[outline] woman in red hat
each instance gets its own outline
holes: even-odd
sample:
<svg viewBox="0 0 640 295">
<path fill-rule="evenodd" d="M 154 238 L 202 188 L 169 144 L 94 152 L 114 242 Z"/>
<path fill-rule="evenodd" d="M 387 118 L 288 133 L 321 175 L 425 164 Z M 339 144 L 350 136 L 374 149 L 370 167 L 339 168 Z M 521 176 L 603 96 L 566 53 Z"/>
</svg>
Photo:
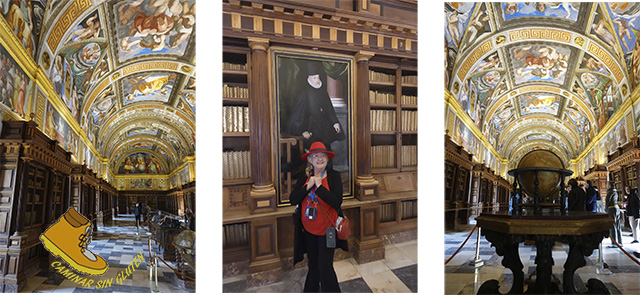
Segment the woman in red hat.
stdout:
<svg viewBox="0 0 640 295">
<path fill-rule="evenodd" d="M 343 190 L 341 177 L 339 172 L 327 167 L 328 162 L 336 155 L 332 152 L 327 150 L 323 142 L 314 142 L 310 147 L 309 151 L 303 155 L 302 159 L 310 164 L 305 174 L 301 174 L 290 196 L 290 200 L 293 205 L 297 205 L 294 215 L 295 232 L 294 237 L 294 264 L 303 260 L 303 254 L 307 252 L 308 271 L 303 292 L 341 292 L 333 266 L 334 248 L 327 247 L 326 235 L 328 227 L 333 227 L 338 215 L 343 216 L 341 208 Z M 336 239 L 336 246 L 348 252 L 347 240 Z"/>
</svg>

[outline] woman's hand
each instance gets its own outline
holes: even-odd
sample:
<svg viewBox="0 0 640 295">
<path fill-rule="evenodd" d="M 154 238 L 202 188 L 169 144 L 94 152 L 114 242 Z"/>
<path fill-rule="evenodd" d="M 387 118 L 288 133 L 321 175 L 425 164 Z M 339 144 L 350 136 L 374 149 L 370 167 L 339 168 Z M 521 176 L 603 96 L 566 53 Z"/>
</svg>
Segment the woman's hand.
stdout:
<svg viewBox="0 0 640 295">
<path fill-rule="evenodd" d="M 302 134 L 305 139 L 309 139 L 311 136 L 313 134 L 307 131 L 304 131 Z"/>
<path fill-rule="evenodd" d="M 310 190 L 311 189 L 315 186 L 315 182 L 312 176 L 311 180 L 310 178 L 306 185 L 306 190 Z"/>
<path fill-rule="evenodd" d="M 340 133 L 340 125 L 339 123 L 335 123 L 333 126 L 336 132 L 336 133 Z"/>
<path fill-rule="evenodd" d="M 315 186 L 318 187 L 322 186 L 322 181 L 323 177 L 319 176 L 315 177 L 314 178 Z"/>
</svg>

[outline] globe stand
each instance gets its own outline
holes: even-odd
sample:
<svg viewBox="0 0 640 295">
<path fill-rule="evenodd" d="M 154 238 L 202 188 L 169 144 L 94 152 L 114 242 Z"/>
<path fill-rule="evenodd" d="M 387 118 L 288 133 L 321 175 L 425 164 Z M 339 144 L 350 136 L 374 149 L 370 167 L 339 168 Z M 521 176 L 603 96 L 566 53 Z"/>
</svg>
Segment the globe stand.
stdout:
<svg viewBox="0 0 640 295">
<path fill-rule="evenodd" d="M 541 214 L 544 207 L 557 207 L 557 205 L 552 205 L 546 204 L 543 206 L 541 202 L 546 198 L 552 195 L 559 190 L 561 196 L 559 201 L 560 207 L 560 213 L 565 213 L 567 208 L 565 202 L 566 196 L 566 192 L 564 188 L 564 178 L 573 174 L 573 172 L 569 170 L 556 168 L 534 167 L 529 168 L 521 168 L 509 170 L 508 174 L 514 177 L 513 188 L 514 194 L 519 194 L 522 196 L 523 191 L 533 196 L 533 208 L 534 214 Z M 540 183 L 539 176 L 540 172 L 546 172 L 548 176 L 550 171 L 551 174 L 557 174 L 557 182 L 552 189 L 542 192 L 539 187 Z M 529 192 L 530 188 L 523 187 L 522 178 L 529 176 L 533 173 L 534 182 L 533 183 L 533 192 Z M 525 204 L 521 201 L 513 205 L 513 211 L 517 214 L 521 214 Z"/>
<path fill-rule="evenodd" d="M 508 174 L 514 177 L 513 194 L 526 195 L 533 197 L 532 203 L 525 203 L 519 200 L 513 202 L 511 212 L 483 213 L 476 218 L 477 225 L 482 229 L 481 233 L 495 248 L 498 255 L 503 256 L 502 265 L 510 269 L 513 275 L 512 287 L 508 294 L 578 294 L 573 280 L 577 269 L 586 265 L 585 256 L 589 256 L 607 235 L 612 222 L 606 214 L 590 212 L 567 212 L 566 195 L 564 184 L 565 177 L 573 175 L 572 171 L 559 168 L 534 167 L 511 169 Z M 535 281 L 526 281 L 519 253 L 519 244 L 525 241 L 534 241 L 536 249 L 535 270 Z M 569 244 L 569 250 L 562 275 L 562 284 L 557 278 L 553 280 L 553 247 L 556 242 Z M 603 282 L 596 279 L 591 279 L 586 283 L 589 294 L 610 294 Z M 500 294 L 498 280 L 488 280 L 478 288 L 477 294 Z M 542 155 L 530 156 L 528 164 L 546 165 Z"/>
</svg>

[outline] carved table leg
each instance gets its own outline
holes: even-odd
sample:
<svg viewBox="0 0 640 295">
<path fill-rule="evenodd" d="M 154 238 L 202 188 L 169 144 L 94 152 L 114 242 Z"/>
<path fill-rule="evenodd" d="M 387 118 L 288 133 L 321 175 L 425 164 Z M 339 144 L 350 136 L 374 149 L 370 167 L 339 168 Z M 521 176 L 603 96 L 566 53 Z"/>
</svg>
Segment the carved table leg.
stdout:
<svg viewBox="0 0 640 295">
<path fill-rule="evenodd" d="M 565 237 L 564 242 L 568 243 L 570 248 L 567 259 L 564 265 L 563 280 L 563 294 L 577 294 L 574 281 L 574 274 L 577 269 L 586 265 L 586 261 L 584 257 L 592 254 L 594 249 L 598 248 L 599 243 L 607 234 L 606 232 L 602 232 L 579 236 L 569 236 Z M 587 284 L 588 294 L 610 294 L 604 283 L 596 279 L 589 279 Z"/>
<path fill-rule="evenodd" d="M 523 241 L 522 235 L 516 235 L 502 234 L 487 230 L 483 230 L 482 233 L 489 242 L 491 242 L 496 251 L 499 256 L 503 256 L 502 265 L 511 270 L 513 274 L 513 284 L 509 294 L 523 294 L 524 288 L 524 280 L 523 265 L 519 256 L 519 243 Z M 497 280 L 490 280 L 482 284 L 478 291 L 478 294 L 501 294 L 498 292 L 499 286 Z"/>
<path fill-rule="evenodd" d="M 536 269 L 536 282 L 533 289 L 531 286 L 528 290 L 529 293 L 544 294 L 548 294 L 559 293 L 559 288 L 555 283 L 551 283 L 552 267 L 554 263 L 552 256 L 552 248 L 558 236 L 548 235 L 535 235 L 536 249 L 536 257 L 535 262 L 537 266 Z"/>
</svg>

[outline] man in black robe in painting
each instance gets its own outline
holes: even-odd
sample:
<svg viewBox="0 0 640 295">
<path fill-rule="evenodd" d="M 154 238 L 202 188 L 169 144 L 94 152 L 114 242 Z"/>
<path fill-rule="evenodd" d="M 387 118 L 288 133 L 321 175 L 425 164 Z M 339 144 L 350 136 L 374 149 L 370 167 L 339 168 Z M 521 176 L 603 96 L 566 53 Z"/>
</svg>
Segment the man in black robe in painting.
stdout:
<svg viewBox="0 0 640 295">
<path fill-rule="evenodd" d="M 307 79 L 305 84 L 300 88 L 289 117 L 287 128 L 288 133 L 295 136 L 303 136 L 304 148 L 308 149 L 311 143 L 317 141 L 321 141 L 329 151 L 331 148 L 331 142 L 344 140 L 346 137 L 337 117 L 326 88 L 326 84 L 320 78 L 324 71 L 320 62 L 310 61 L 307 65 Z"/>
</svg>

